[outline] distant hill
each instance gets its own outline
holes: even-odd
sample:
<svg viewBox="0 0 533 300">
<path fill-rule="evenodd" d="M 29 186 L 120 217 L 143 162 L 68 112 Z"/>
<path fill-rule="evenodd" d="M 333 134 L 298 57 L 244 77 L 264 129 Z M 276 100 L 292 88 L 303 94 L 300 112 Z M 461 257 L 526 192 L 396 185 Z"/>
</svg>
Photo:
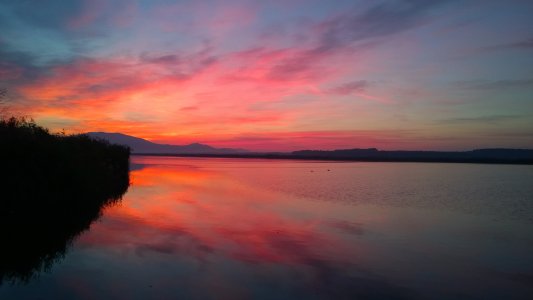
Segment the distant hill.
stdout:
<svg viewBox="0 0 533 300">
<path fill-rule="evenodd" d="M 343 149 L 327 151 L 323 150 L 305 150 L 290 152 L 262 152 L 220 153 L 178 153 L 174 154 L 168 153 L 152 153 L 152 155 L 189 157 L 210 157 L 233 158 L 283 159 L 312 160 L 347 161 L 386 162 L 430 162 L 453 163 L 481 163 L 504 164 L 533 164 L 533 150 L 525 149 L 481 149 L 465 151 L 394 151 L 380 150 L 373 148 L 367 149 Z"/>
<path fill-rule="evenodd" d="M 371 148 L 367 149 L 346 149 L 326 151 L 318 150 L 307 150 L 295 151 L 291 153 L 292 157 L 314 159 L 342 159 L 372 161 L 405 161 L 446 162 L 469 162 L 504 163 L 533 163 L 533 150 L 527 149 L 504 149 L 500 148 L 488 149 L 478 149 L 467 151 L 387 151 Z"/>
<path fill-rule="evenodd" d="M 175 145 L 159 144 L 135 137 L 118 133 L 92 132 L 87 134 L 94 138 L 103 139 L 112 143 L 125 145 L 129 146 L 134 154 L 146 154 L 166 156 L 211 157 L 242 158 L 292 159 L 317 160 L 360 161 L 403 162 L 452 162 L 475 163 L 526 164 L 533 164 L 533 149 L 507 149 L 503 148 L 481 149 L 466 151 L 422 151 L 416 150 L 412 151 L 398 150 L 400 151 L 379 150 L 375 148 L 359 149 L 317 150 L 303 150 L 291 152 L 251 152 L 243 149 L 217 148 L 197 143 L 186 145 Z"/>
<path fill-rule="evenodd" d="M 93 138 L 98 139 L 106 140 L 111 143 L 129 146 L 133 153 L 142 154 L 232 154 L 245 153 L 249 151 L 243 149 L 221 148 L 215 148 L 208 145 L 198 143 L 194 143 L 187 145 L 175 145 L 154 143 L 144 139 L 119 133 L 94 132 L 90 132 L 86 134 Z"/>
</svg>

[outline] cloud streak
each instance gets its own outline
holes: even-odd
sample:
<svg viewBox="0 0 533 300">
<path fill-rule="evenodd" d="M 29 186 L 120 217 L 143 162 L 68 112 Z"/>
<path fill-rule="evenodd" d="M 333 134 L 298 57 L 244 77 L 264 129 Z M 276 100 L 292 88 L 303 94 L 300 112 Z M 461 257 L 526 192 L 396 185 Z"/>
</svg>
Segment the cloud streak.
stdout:
<svg viewBox="0 0 533 300">
<path fill-rule="evenodd" d="M 456 82 L 455 86 L 462 89 L 473 90 L 503 90 L 519 88 L 533 88 L 533 79 L 520 79 L 518 80 L 478 80 L 464 81 Z"/>
<path fill-rule="evenodd" d="M 370 84 L 367 81 L 363 80 L 359 80 L 357 81 L 349 82 L 333 88 L 329 89 L 328 92 L 332 94 L 341 95 L 348 95 L 354 92 L 362 92 L 366 90 Z"/>
<path fill-rule="evenodd" d="M 439 121 L 439 123 L 454 124 L 482 123 L 491 124 L 498 124 L 504 122 L 517 120 L 522 118 L 524 116 L 516 115 L 485 115 L 487 116 L 467 117 L 458 117 L 446 119 Z"/>
</svg>

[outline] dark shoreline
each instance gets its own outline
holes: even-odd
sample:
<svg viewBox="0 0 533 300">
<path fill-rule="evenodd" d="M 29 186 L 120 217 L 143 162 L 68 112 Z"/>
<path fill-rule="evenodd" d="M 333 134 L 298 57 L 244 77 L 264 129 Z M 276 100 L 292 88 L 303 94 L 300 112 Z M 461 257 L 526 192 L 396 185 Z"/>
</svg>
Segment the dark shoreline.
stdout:
<svg viewBox="0 0 533 300">
<path fill-rule="evenodd" d="M 0 287 L 4 283 L 25 283 L 38 276 L 43 271 L 49 270 L 53 265 L 64 257 L 73 241 L 83 232 L 90 228 L 91 224 L 100 217 L 104 208 L 118 202 L 126 192 L 130 184 L 129 171 L 130 148 L 94 140 L 85 135 L 58 135 L 50 134 L 47 129 L 23 118 L 0 119 L 0 159 L 2 178 L 0 185 L 2 192 L 0 199 L 0 235 L 2 239 L 0 250 Z"/>
<path fill-rule="evenodd" d="M 408 162 L 431 163 L 463 163 L 486 164 L 500 164 L 523 165 L 533 165 L 533 159 L 515 159 L 511 158 L 507 159 L 485 158 L 432 158 L 417 157 L 406 158 L 384 157 L 337 157 L 331 156 L 282 154 L 274 153 L 270 154 L 266 153 L 234 154 L 192 154 L 138 153 L 132 153 L 131 156 L 149 156 L 172 157 L 210 158 L 228 158 L 251 159 L 293 160 L 323 161 L 346 162 Z"/>
<path fill-rule="evenodd" d="M 358 148 L 327 150 L 316 150 L 280 151 L 248 151 L 243 149 L 223 148 L 216 148 L 205 144 L 195 143 L 187 145 L 178 145 L 158 144 L 139 138 L 119 133 L 92 132 L 87 134 L 93 138 L 105 140 L 111 143 L 129 146 L 134 155 L 170 156 L 185 157 L 197 157 L 259 159 L 283 159 L 306 160 L 341 161 L 386 162 L 423 162 L 446 163 L 474 163 L 497 164 L 524 164 L 529 165 L 533 164 L 533 149 L 505 148 L 487 148 L 470 150 L 454 151 L 424 150 L 380 150 L 376 148 Z"/>
</svg>

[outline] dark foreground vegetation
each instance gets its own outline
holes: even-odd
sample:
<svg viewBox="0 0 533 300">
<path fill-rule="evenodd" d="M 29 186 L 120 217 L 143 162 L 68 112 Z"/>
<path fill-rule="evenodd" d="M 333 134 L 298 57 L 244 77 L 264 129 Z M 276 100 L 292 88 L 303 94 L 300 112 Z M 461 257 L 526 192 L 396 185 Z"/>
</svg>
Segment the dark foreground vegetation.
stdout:
<svg viewBox="0 0 533 300">
<path fill-rule="evenodd" d="M 99 217 L 104 207 L 120 199 L 129 186 L 129 148 L 94 140 L 84 135 L 55 135 L 31 121 L 18 118 L 0 119 L 0 161 L 2 177 L 0 181 L 0 235 L 2 240 L 0 250 L 0 285 L 5 281 L 27 281 L 40 271 L 48 269 L 54 262 L 62 258 L 73 239 L 89 227 L 91 223 Z"/>
</svg>

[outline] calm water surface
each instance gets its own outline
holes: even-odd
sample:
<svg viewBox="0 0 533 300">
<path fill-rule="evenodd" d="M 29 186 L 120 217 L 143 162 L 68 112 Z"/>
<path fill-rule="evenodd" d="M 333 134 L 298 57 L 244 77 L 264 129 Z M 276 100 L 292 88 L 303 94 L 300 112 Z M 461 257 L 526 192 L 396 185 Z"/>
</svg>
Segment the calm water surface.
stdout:
<svg viewBox="0 0 533 300">
<path fill-rule="evenodd" d="M 134 157 L 132 163 L 132 186 L 119 204 L 106 208 L 101 218 L 75 240 L 63 259 L 27 283 L 5 282 L 0 287 L 0 299 L 330 299 L 533 299 L 533 166 L 403 163 L 345 163 L 259 160 Z"/>
</svg>

